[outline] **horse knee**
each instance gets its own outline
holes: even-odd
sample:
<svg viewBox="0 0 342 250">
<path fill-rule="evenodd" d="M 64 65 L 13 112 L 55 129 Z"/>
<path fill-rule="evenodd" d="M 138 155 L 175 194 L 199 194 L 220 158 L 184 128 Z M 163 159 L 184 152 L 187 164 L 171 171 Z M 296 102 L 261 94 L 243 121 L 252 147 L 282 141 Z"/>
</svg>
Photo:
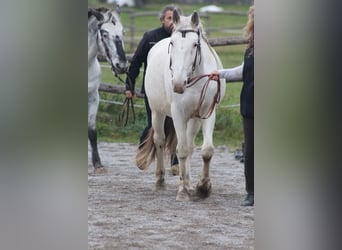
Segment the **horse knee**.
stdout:
<svg viewBox="0 0 342 250">
<path fill-rule="evenodd" d="M 176 152 L 178 159 L 183 160 L 181 159 L 186 159 L 188 155 L 188 150 L 185 148 L 178 148 L 177 147 Z"/>
<path fill-rule="evenodd" d="M 202 148 L 201 156 L 202 154 L 202 159 L 205 161 L 210 161 L 214 153 L 214 148 L 212 147 L 207 147 L 203 149 Z"/>
</svg>

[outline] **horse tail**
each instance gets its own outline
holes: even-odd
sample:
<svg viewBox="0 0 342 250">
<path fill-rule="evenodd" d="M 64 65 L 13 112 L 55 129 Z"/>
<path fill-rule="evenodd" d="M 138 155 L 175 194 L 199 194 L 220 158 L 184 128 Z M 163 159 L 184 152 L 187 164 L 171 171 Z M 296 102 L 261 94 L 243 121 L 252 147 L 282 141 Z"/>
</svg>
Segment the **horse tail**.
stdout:
<svg viewBox="0 0 342 250">
<path fill-rule="evenodd" d="M 154 160 L 156 156 L 156 149 L 153 138 L 154 132 L 153 128 L 151 127 L 146 138 L 139 146 L 139 148 L 136 157 L 136 164 L 139 169 L 143 170 L 147 170 L 148 168 Z M 170 155 L 175 153 L 176 152 L 177 140 L 175 129 L 174 127 L 172 118 L 168 117 L 166 117 L 164 125 L 165 141 L 165 148 L 166 150 Z"/>
<path fill-rule="evenodd" d="M 154 129 L 151 127 L 146 138 L 139 146 L 139 148 L 136 157 L 136 164 L 139 169 L 143 170 L 147 170 L 150 164 L 154 161 L 156 153 L 156 148 L 153 139 Z"/>
</svg>

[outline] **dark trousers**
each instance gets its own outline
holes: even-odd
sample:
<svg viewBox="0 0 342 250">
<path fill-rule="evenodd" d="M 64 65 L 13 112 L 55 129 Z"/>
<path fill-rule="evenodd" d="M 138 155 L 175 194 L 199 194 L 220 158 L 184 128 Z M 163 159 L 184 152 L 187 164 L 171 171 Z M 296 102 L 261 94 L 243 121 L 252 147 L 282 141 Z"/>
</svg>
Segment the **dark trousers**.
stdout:
<svg viewBox="0 0 342 250">
<path fill-rule="evenodd" d="M 246 191 L 249 193 L 254 193 L 254 119 L 247 118 L 243 118 L 244 140 L 244 168 L 245 178 L 246 184 L 245 182 Z"/>
<path fill-rule="evenodd" d="M 139 148 L 142 147 L 143 143 L 143 142 L 146 138 L 148 134 L 149 130 L 152 126 L 152 117 L 151 108 L 150 108 L 148 100 L 146 94 L 144 98 L 145 106 L 147 117 L 147 125 L 143 131 L 141 136 L 140 139 L 140 144 Z M 177 154 L 172 154 L 171 157 L 171 166 L 179 164 L 178 163 L 178 159 L 176 155 Z"/>
</svg>

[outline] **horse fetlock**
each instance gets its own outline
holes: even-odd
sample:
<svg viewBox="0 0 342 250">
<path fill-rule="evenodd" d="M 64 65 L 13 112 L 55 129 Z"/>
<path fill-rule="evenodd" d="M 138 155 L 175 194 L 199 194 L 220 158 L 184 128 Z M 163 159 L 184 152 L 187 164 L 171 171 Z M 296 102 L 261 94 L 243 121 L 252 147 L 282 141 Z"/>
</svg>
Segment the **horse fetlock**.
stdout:
<svg viewBox="0 0 342 250">
<path fill-rule="evenodd" d="M 162 176 L 161 178 L 157 178 L 156 182 L 156 186 L 161 186 L 165 185 L 165 180 Z"/>
</svg>

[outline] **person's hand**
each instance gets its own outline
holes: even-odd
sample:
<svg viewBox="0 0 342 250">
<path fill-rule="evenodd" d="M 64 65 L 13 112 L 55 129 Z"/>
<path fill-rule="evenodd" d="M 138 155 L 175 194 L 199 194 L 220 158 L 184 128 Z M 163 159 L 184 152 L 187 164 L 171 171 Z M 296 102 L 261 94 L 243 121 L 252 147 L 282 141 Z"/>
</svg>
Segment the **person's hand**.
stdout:
<svg viewBox="0 0 342 250">
<path fill-rule="evenodd" d="M 126 90 L 125 93 L 127 98 L 129 98 L 129 99 L 133 98 L 133 95 L 131 90 Z"/>
<path fill-rule="evenodd" d="M 215 80 L 216 82 L 219 78 L 219 73 L 216 69 L 215 71 L 212 71 L 209 76 L 210 81 L 211 80 Z"/>
</svg>

